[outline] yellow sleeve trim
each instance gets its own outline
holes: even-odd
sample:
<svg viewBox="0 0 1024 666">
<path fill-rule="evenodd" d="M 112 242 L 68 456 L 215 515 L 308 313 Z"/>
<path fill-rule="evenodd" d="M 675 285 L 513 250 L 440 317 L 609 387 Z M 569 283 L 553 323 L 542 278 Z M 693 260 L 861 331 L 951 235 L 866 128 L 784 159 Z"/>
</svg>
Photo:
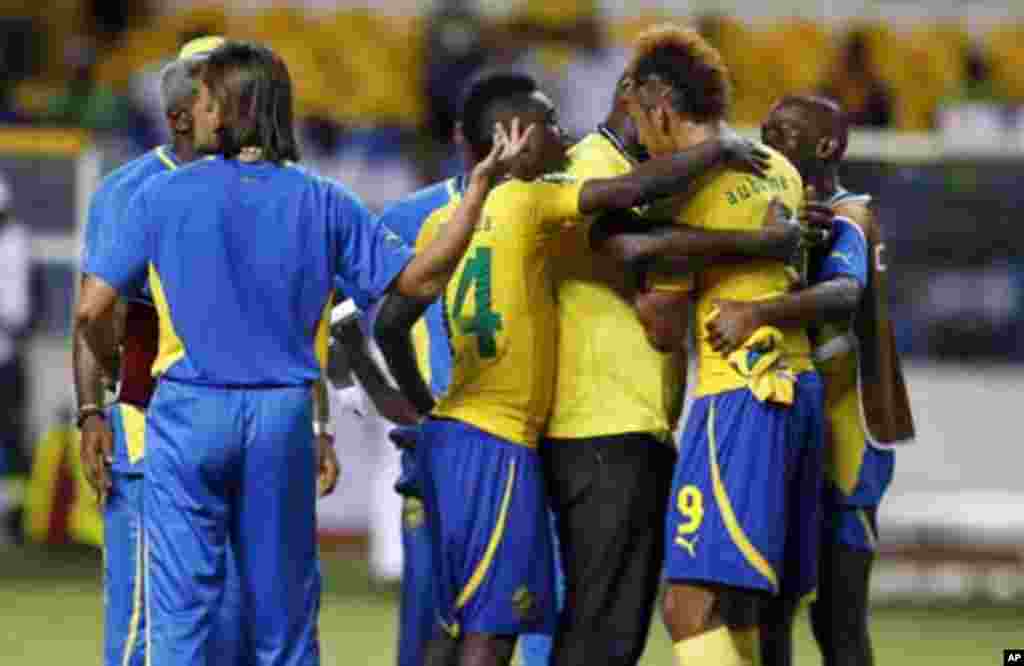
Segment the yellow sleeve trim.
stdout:
<svg viewBox="0 0 1024 666">
<path fill-rule="evenodd" d="M 171 366 L 186 355 L 183 343 L 177 334 L 174 328 L 169 307 L 160 277 L 152 263 L 149 263 L 149 283 L 154 302 L 158 315 L 158 328 L 159 332 L 158 355 L 152 366 L 152 376 L 158 376 L 164 372 Z"/>
<path fill-rule="evenodd" d="M 158 146 L 155 150 L 157 156 L 166 167 L 170 170 L 174 170 L 178 168 L 178 164 L 167 154 L 163 146 Z"/>
<path fill-rule="evenodd" d="M 865 532 L 866 540 L 873 552 L 878 550 L 878 540 L 873 530 L 870 522 L 864 509 L 857 509 L 856 512 L 859 519 Z"/>
<path fill-rule="evenodd" d="M 486 548 L 483 558 L 477 566 L 465 587 L 461 592 L 456 601 L 456 608 L 461 609 L 467 603 L 483 582 L 493 562 L 496 551 L 502 540 L 507 520 L 507 514 L 515 483 L 516 473 L 516 463 L 514 459 L 510 464 L 508 476 L 497 521 Z"/>
<path fill-rule="evenodd" d="M 314 343 L 315 354 L 322 372 L 326 374 L 328 361 L 329 344 L 330 340 L 329 332 L 331 317 L 331 311 L 334 305 L 333 292 L 328 298 L 322 311 L 320 320 L 315 334 Z"/>
<path fill-rule="evenodd" d="M 144 456 L 145 440 L 145 412 L 132 405 L 121 403 L 118 406 L 123 428 L 129 461 L 133 464 L 138 462 Z"/>
<path fill-rule="evenodd" d="M 716 413 L 714 400 L 712 399 L 708 420 L 708 436 L 712 481 L 715 498 L 722 515 L 723 522 L 732 540 L 753 568 L 768 580 L 776 591 L 778 590 L 778 577 L 772 566 L 749 540 L 738 520 L 733 509 L 721 476 L 717 458 L 717 446 L 714 426 Z"/>
</svg>

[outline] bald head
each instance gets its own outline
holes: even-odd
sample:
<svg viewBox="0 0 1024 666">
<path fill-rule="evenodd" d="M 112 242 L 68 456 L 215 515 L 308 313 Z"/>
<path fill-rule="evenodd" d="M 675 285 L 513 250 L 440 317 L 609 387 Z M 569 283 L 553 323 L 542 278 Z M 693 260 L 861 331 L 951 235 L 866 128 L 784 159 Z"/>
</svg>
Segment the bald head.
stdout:
<svg viewBox="0 0 1024 666">
<path fill-rule="evenodd" d="M 849 129 L 847 118 L 838 104 L 828 98 L 806 95 L 786 96 L 774 105 L 763 127 L 765 142 L 784 153 L 794 162 L 815 159 L 825 163 L 835 163 L 841 160 L 847 148 Z M 798 155 L 790 156 L 790 150 L 795 150 Z M 783 135 L 770 137 L 773 133 Z M 790 135 L 791 141 L 787 140 L 786 134 Z M 776 142 L 790 145 L 775 145 Z"/>
</svg>

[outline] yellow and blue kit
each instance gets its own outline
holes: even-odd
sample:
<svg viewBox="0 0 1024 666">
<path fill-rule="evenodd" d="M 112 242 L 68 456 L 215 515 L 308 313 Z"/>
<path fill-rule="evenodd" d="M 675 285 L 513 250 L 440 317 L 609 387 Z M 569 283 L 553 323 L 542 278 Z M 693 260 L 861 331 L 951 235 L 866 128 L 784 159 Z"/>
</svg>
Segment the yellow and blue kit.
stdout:
<svg viewBox="0 0 1024 666">
<path fill-rule="evenodd" d="M 714 299 L 750 301 L 775 297 L 791 290 L 803 268 L 765 259 L 738 264 L 712 266 L 692 280 L 655 278 L 656 288 L 697 290 L 698 381 L 696 395 L 682 436 L 666 524 L 665 576 L 672 581 L 700 581 L 799 597 L 815 588 L 821 509 L 823 414 L 823 387 L 811 363 L 809 339 L 803 330 L 760 329 L 737 351 L 726 358 L 714 351 L 707 340 L 706 323 L 715 316 Z M 771 163 L 763 179 L 734 171 L 714 172 L 695 185 L 698 190 L 675 218 L 688 225 L 711 230 L 753 230 L 759 228 L 770 201 L 776 196 L 794 212 L 803 203 L 803 185 L 797 170 L 779 153 L 768 148 Z"/>
<path fill-rule="evenodd" d="M 419 449 L 404 449 L 401 455 L 402 472 L 395 489 L 404 496 L 402 524 L 403 560 L 398 642 L 398 666 L 419 666 L 423 661 L 426 643 L 433 635 L 437 623 L 431 539 L 426 522 L 416 456 Z M 461 198 L 463 178 L 457 177 L 423 188 L 391 206 L 381 214 L 380 223 L 395 232 L 407 245 L 421 249 L 455 210 Z M 449 381 L 451 360 L 440 299 L 429 307 L 413 329 L 414 345 L 421 372 L 436 396 L 444 393 Z"/>
<path fill-rule="evenodd" d="M 826 444 L 826 484 L 824 500 L 825 509 L 823 538 L 828 542 L 870 552 L 877 548 L 877 526 L 875 522 L 877 508 L 892 479 L 894 470 L 894 451 L 875 444 L 864 422 L 858 367 L 859 352 L 852 324 L 821 326 L 816 336 L 815 362 L 824 381 L 829 438 Z M 833 232 L 833 243 L 815 270 L 811 282 L 819 283 L 842 276 L 856 280 L 864 290 L 863 298 L 869 299 L 869 264 L 871 257 L 867 236 L 858 224 L 844 217 L 835 217 Z M 854 203 L 869 204 L 870 196 L 840 190 L 827 203 L 832 206 Z"/>
<path fill-rule="evenodd" d="M 433 533 L 435 564 L 439 579 L 438 612 L 449 633 L 550 633 L 554 621 L 553 552 L 542 470 L 536 447 L 550 412 L 554 391 L 557 338 L 557 313 L 552 276 L 552 241 L 566 225 L 578 223 L 580 181 L 560 173 L 529 182 L 511 180 L 492 189 L 468 249 L 443 295 L 445 321 L 452 352 L 451 383 L 420 433 L 420 455 L 427 523 Z"/>
<path fill-rule="evenodd" d="M 156 316 L 148 289 L 144 283 L 124 293 L 129 309 L 125 329 L 119 399 L 107 409 L 106 418 L 113 435 L 112 487 L 103 506 L 105 620 L 104 635 L 104 658 L 107 666 L 142 666 L 145 658 L 144 639 L 146 630 L 145 601 L 143 514 L 143 468 L 145 412 L 152 386 L 146 379 L 156 347 Z M 178 168 L 178 161 L 169 146 L 160 146 L 115 170 L 104 179 L 90 201 L 82 251 L 82 264 L 87 273 L 96 260 L 94 255 L 111 242 L 111 236 L 117 228 L 115 218 L 123 214 L 130 199 L 150 177 Z M 227 584 L 220 614 L 221 630 L 217 632 L 219 653 L 227 664 L 239 663 L 239 619 L 240 591 L 233 558 L 229 558 Z"/>
<path fill-rule="evenodd" d="M 160 318 L 159 354 L 153 369 L 161 378 L 146 416 L 145 523 L 148 583 L 148 659 L 153 666 L 210 662 L 215 652 L 213 619 L 223 596 L 227 547 L 235 553 L 245 601 L 242 618 L 245 644 L 253 664 L 319 664 L 317 626 L 320 590 L 315 527 L 316 455 L 312 430 L 311 383 L 321 376 L 331 296 L 336 279 L 351 287 L 350 295 L 361 305 L 379 298 L 413 255 L 400 238 L 375 222 L 360 201 L 340 184 L 311 175 L 293 164 L 251 163 L 212 157 L 151 178 L 131 200 L 108 245 L 85 269 L 125 294 L 147 280 Z"/>
</svg>

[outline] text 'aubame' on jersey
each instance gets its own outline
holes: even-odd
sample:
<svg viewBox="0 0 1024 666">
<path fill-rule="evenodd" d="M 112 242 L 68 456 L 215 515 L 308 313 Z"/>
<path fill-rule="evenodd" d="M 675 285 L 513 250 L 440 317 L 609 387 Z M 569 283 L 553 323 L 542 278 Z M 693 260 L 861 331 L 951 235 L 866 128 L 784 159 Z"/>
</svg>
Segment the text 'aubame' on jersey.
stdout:
<svg viewBox="0 0 1024 666">
<path fill-rule="evenodd" d="M 626 287 L 623 272 L 590 250 L 588 238 L 589 225 L 579 225 L 557 237 L 553 250 L 559 317 L 558 370 L 554 403 L 546 436 L 562 439 L 586 438 L 637 432 L 650 434 L 666 440 L 670 437 L 681 408 L 685 374 L 685 358 L 680 354 L 664 354 L 652 348 L 633 307 L 624 297 Z M 586 136 L 570 150 L 570 174 L 582 181 L 593 178 L 610 178 L 629 173 L 633 167 L 631 160 L 607 134 L 595 132 Z"/>
<path fill-rule="evenodd" d="M 444 293 L 444 307 L 453 357 L 451 385 L 434 410 L 435 416 L 461 420 L 509 441 L 535 448 L 548 418 L 553 400 L 556 366 L 558 316 L 551 270 L 553 238 L 567 225 L 579 224 L 579 195 L 582 183 L 567 175 L 557 174 L 530 181 L 510 180 L 494 188 L 487 199 L 469 247 Z"/>
<path fill-rule="evenodd" d="M 706 396 L 747 386 L 747 379 L 734 369 L 722 355 L 712 349 L 708 341 L 706 326 L 712 315 L 715 300 L 757 301 L 775 297 L 788 292 L 793 288 L 803 267 L 793 267 L 775 260 L 752 260 L 742 263 L 721 263 L 704 270 L 694 279 L 658 278 L 653 285 L 659 289 L 695 289 L 697 294 L 696 333 L 699 354 L 697 396 Z M 695 183 L 696 194 L 675 213 L 676 222 L 699 228 L 718 231 L 752 231 L 761 228 L 770 202 L 777 196 L 794 214 L 804 202 L 803 182 L 798 172 L 783 155 L 767 146 L 761 146 L 770 156 L 769 166 L 763 178 L 734 170 L 717 170 Z M 812 369 L 809 341 L 804 329 L 783 329 L 782 354 L 788 368 L 795 373 Z"/>
<path fill-rule="evenodd" d="M 232 387 L 305 385 L 321 377 L 331 296 L 336 278 L 351 288 L 349 295 L 362 307 L 379 298 L 412 257 L 411 250 L 394 234 L 375 221 L 359 200 L 340 184 L 310 174 L 296 166 L 264 162 L 246 163 L 217 157 L 205 159 L 152 178 L 132 199 L 105 254 L 89 270 L 122 293 L 148 277 L 160 321 L 159 353 L 152 372 L 181 382 Z"/>
</svg>

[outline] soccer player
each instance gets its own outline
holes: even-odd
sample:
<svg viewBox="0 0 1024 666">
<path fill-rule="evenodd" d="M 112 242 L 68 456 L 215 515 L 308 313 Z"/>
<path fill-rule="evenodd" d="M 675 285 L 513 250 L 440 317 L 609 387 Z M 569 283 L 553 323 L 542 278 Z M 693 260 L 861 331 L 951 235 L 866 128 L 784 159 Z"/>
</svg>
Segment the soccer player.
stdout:
<svg viewBox="0 0 1024 666">
<path fill-rule="evenodd" d="M 797 599 L 814 587 L 821 485 L 822 385 L 811 364 L 809 339 L 801 328 L 762 327 L 726 359 L 708 344 L 707 323 L 715 314 L 715 299 L 759 300 L 785 293 L 795 285 L 799 268 L 774 259 L 737 263 L 714 263 L 692 277 L 650 275 L 652 289 L 678 293 L 675 307 L 685 311 L 691 292 L 696 299 L 698 386 L 680 444 L 666 526 L 665 575 L 669 584 L 664 600 L 664 618 L 680 664 L 730 666 L 751 663 L 755 658 L 756 610 L 764 596 Z M 642 142 L 653 155 L 675 151 L 715 136 L 729 104 L 729 82 L 721 56 L 693 30 L 661 25 L 639 38 L 631 65 L 634 89 L 629 108 Z M 803 187 L 799 173 L 782 155 L 772 150 L 770 166 L 762 179 L 728 169 L 708 176 L 691 199 L 678 207 L 676 220 L 705 229 L 757 229 L 776 195 L 792 212 L 802 207 Z"/>
<path fill-rule="evenodd" d="M 723 353 L 729 353 L 758 328 L 769 326 L 811 327 L 815 344 L 814 359 L 824 381 L 829 438 L 826 442 L 826 486 L 824 494 L 824 523 L 817 598 L 811 607 L 812 628 L 827 666 L 869 666 L 873 661 L 868 625 L 869 578 L 877 541 L 877 508 L 893 476 L 894 458 L 892 446 L 912 440 L 914 433 L 912 415 L 888 316 L 883 232 L 868 195 L 849 192 L 839 183 L 838 170 L 848 142 L 848 125 L 840 108 L 832 101 L 812 96 L 786 97 L 773 107 L 762 128 L 763 141 L 786 155 L 808 183 L 836 213 L 831 247 L 813 263 L 809 289 L 755 303 L 720 301 L 718 317 L 708 323 L 710 344 Z M 784 666 L 792 662 L 791 633 L 793 614 L 761 617 L 763 663 L 767 666 Z"/>
<path fill-rule="evenodd" d="M 74 335 L 73 356 L 83 468 L 103 502 L 105 623 L 104 658 L 107 666 L 142 665 L 145 659 L 144 638 L 146 628 L 142 517 L 144 414 L 155 386 L 149 372 L 157 351 L 157 317 L 149 290 L 142 288 L 126 293 L 116 318 L 112 313 L 102 321 L 108 332 L 123 331 L 121 353 L 113 358 L 96 358 L 77 327 Z M 197 158 L 193 144 L 196 86 L 188 71 L 204 54 L 224 41 L 220 37 L 191 40 L 161 74 L 161 92 L 174 142 L 168 146 L 162 146 L 123 166 L 104 179 L 91 202 L 81 263 L 87 266 L 116 226 L 113 219 L 122 213 L 129 200 L 151 176 L 177 168 Z M 229 665 L 240 661 L 238 607 L 241 602 L 233 560 L 229 560 L 228 584 L 220 615 L 222 624 L 218 633 L 218 655 Z M 104 409 L 105 377 L 115 377 L 120 376 L 118 402 Z"/>
<path fill-rule="evenodd" d="M 426 664 L 508 664 L 519 634 L 552 631 L 554 600 L 550 530 L 540 460 L 535 450 L 549 413 L 554 393 L 557 316 L 552 276 L 556 238 L 566 228 L 579 224 L 584 216 L 603 210 L 634 207 L 684 189 L 694 173 L 718 164 L 728 154 L 716 140 L 694 147 L 692 151 L 637 165 L 630 173 L 611 178 L 578 179 L 562 172 L 568 161 L 553 105 L 528 76 L 495 75 L 479 79 L 468 91 L 462 111 L 462 131 L 471 150 L 479 157 L 490 149 L 488 126 L 518 122 L 535 130 L 513 172 L 516 177 L 496 187 L 487 200 L 468 251 L 444 293 L 444 313 L 452 351 L 452 370 L 450 386 L 420 429 L 416 448 L 434 550 L 441 634 L 428 646 Z M 400 309 L 384 304 L 375 330 L 385 356 L 413 320 Z M 395 378 L 401 383 L 415 384 L 415 378 Z"/>
<path fill-rule="evenodd" d="M 665 353 L 651 345 L 632 305 L 630 281 L 617 264 L 589 249 L 587 224 L 559 236 L 554 254 L 558 257 L 554 272 L 559 314 L 557 380 L 552 413 L 539 449 L 557 524 L 566 584 L 566 603 L 557 625 L 552 663 L 556 666 L 587 663 L 632 665 L 641 659 L 662 574 L 663 530 L 676 454 L 671 441 L 685 393 L 686 354 L 678 339 Z M 613 106 L 604 123 L 571 148 L 569 173 L 580 179 L 615 176 L 628 173 L 645 155 L 626 109 L 629 78 L 624 75 L 617 88 Z M 800 227 L 770 220 L 763 229 L 734 234 L 688 228 L 677 249 L 691 248 L 696 240 L 727 254 L 787 258 L 796 248 Z M 616 218 L 624 228 L 639 229 L 644 221 Z M 737 168 L 749 168 L 744 154 L 734 161 Z"/>
<path fill-rule="evenodd" d="M 211 52 L 195 72 L 200 82 L 194 124 L 197 150 L 220 154 L 148 180 L 116 222 L 111 242 L 89 260 L 75 319 L 95 352 L 110 353 L 99 324 L 118 297 L 147 279 L 159 317 L 160 343 L 153 369 L 160 379 L 146 415 L 147 452 L 144 520 L 148 552 L 148 661 L 155 666 L 215 663 L 212 617 L 222 597 L 226 546 L 236 555 L 243 594 L 242 616 L 251 663 L 269 666 L 320 663 L 316 621 L 320 597 L 315 538 L 316 454 L 313 438 L 310 385 L 321 376 L 328 309 L 336 278 L 353 287 L 356 298 L 372 302 L 385 294 L 399 301 L 429 302 L 437 297 L 467 246 L 475 218 L 492 181 L 529 138 L 499 135 L 494 149 L 473 173 L 462 205 L 436 240 L 414 257 L 397 236 L 375 223 L 363 205 L 341 185 L 311 175 L 293 164 L 298 157 L 293 128 L 292 84 L 285 63 L 267 47 L 230 41 Z"/>
<path fill-rule="evenodd" d="M 423 504 L 414 451 L 402 448 L 402 475 L 395 487 L 403 496 L 402 523 L 403 566 L 399 615 L 398 666 L 422 666 L 425 648 L 436 624 L 436 608 L 434 604 L 432 550 Z M 467 183 L 467 176 L 461 175 L 421 189 L 389 207 L 380 215 L 380 223 L 394 231 L 411 247 L 422 250 L 437 233 L 439 225 L 446 223 L 460 202 Z M 450 376 L 451 360 L 440 299 L 428 307 L 413 329 L 414 344 L 419 368 L 434 395 L 441 396 L 447 388 Z M 380 381 L 369 383 L 384 390 L 367 391 L 380 402 L 387 389 Z M 394 421 L 410 425 L 398 412 Z M 367 386 L 367 378 L 357 372 L 363 385 Z M 466 170 L 471 171 L 476 162 L 469 161 Z"/>
</svg>

